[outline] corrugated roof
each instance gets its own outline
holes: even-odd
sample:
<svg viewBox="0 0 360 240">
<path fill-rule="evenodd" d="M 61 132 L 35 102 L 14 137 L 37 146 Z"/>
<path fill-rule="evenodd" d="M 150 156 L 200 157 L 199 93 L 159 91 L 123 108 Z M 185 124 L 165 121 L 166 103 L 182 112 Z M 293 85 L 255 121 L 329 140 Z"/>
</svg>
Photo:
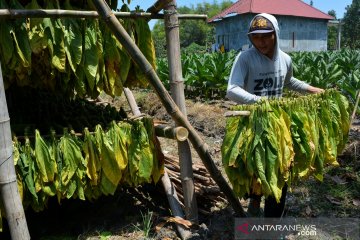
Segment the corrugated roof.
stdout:
<svg viewBox="0 0 360 240">
<path fill-rule="evenodd" d="M 293 16 L 310 18 L 325 19 L 329 20 L 333 19 L 333 17 L 300 0 L 239 0 L 231 6 L 220 13 L 209 19 L 208 22 L 214 22 L 218 19 L 224 18 L 228 15 L 251 13 L 267 13 L 275 15 Z"/>
</svg>

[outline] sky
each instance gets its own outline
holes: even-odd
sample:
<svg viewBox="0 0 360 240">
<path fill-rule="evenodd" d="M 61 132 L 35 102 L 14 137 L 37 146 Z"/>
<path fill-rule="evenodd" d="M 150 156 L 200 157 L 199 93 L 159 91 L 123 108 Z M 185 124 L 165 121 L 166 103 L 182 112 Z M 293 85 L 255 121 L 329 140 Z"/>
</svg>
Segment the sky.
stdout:
<svg viewBox="0 0 360 240">
<path fill-rule="evenodd" d="M 325 13 L 326 13 L 330 10 L 335 10 L 337 19 L 338 18 L 343 18 L 345 11 L 346 6 L 351 5 L 352 1 L 353 0 L 313 0 L 313 7 L 314 7 Z M 133 10 L 138 4 L 142 9 L 146 10 L 156 2 L 156 0 L 131 0 L 130 9 Z M 190 7 L 193 5 L 195 8 L 197 4 L 207 2 L 212 3 L 216 0 L 177 0 L 179 1 L 176 1 L 177 6 L 186 6 Z M 156 20 L 153 20 L 149 22 L 150 26 L 151 30 L 154 24 L 155 24 Z M 311 0 L 303 0 L 309 5 Z M 217 0 L 215 1 L 218 3 L 222 2 L 222 0 Z M 236 0 L 232 0 L 232 2 L 236 2 Z M 118 1 L 121 3 L 121 1 L 119 0 Z"/>
</svg>

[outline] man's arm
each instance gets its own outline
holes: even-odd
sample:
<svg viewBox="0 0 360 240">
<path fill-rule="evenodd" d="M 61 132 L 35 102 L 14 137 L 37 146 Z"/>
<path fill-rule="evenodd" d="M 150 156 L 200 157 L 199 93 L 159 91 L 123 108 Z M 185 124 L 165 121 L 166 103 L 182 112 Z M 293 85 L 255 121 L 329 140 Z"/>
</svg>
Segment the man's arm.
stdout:
<svg viewBox="0 0 360 240">
<path fill-rule="evenodd" d="M 231 85 L 229 84 L 228 86 L 227 93 L 226 97 L 229 99 L 238 103 L 245 104 L 251 104 L 256 102 L 262 97 L 258 96 L 257 96 L 248 92 L 242 88 L 236 85 Z"/>
<path fill-rule="evenodd" d="M 248 70 L 247 69 L 247 65 L 245 61 L 244 62 L 242 58 L 240 58 L 241 53 L 239 53 L 234 62 L 229 79 L 227 90 L 227 98 L 238 103 L 245 104 L 249 104 L 254 103 L 260 99 L 261 97 L 255 95 L 251 93 L 250 93 L 244 89 L 245 82 Z"/>
<path fill-rule="evenodd" d="M 307 92 L 313 94 L 321 93 L 325 91 L 324 89 L 311 86 L 310 84 L 308 88 L 307 87 Z"/>
</svg>

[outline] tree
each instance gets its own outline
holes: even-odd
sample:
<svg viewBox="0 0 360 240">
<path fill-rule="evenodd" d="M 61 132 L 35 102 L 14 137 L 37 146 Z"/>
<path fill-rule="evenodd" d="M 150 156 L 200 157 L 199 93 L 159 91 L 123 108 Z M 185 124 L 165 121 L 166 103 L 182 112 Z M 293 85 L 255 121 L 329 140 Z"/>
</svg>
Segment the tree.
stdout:
<svg viewBox="0 0 360 240">
<path fill-rule="evenodd" d="M 164 21 L 157 21 L 157 22 L 154 26 L 152 31 L 152 35 L 154 43 L 156 55 L 158 57 L 164 57 L 167 55 L 166 46 L 166 38 L 164 28 Z"/>
<path fill-rule="evenodd" d="M 185 49 L 193 43 L 201 46 L 200 51 L 204 48 L 209 48 L 215 41 L 214 37 L 215 33 L 214 27 L 205 21 L 197 20 L 179 20 L 180 28 L 180 45 L 182 49 Z M 186 6 L 178 7 L 177 11 L 182 14 L 206 14 L 210 18 L 233 4 L 230 0 L 224 0 L 219 4 L 214 0 L 213 4 L 205 2 L 197 4 L 196 7 L 192 4 L 190 7 Z M 152 33 L 155 45 L 156 53 L 157 57 L 166 57 L 166 42 L 165 35 L 164 24 L 163 20 L 158 20 L 155 24 Z M 192 45 L 192 49 L 195 45 Z"/>
<path fill-rule="evenodd" d="M 360 32 L 360 0 L 353 0 L 351 5 L 346 6 L 346 12 L 342 21 L 343 22 L 342 41 L 342 42 L 345 47 L 348 47 L 352 49 L 356 49 L 360 48 L 360 38 L 359 40 Z"/>
<path fill-rule="evenodd" d="M 337 39 L 338 27 L 334 26 L 329 26 L 328 29 L 328 41 L 327 45 L 329 50 L 335 50 L 337 47 Z M 337 19 L 335 10 L 330 10 L 328 13 L 329 15 L 334 17 L 334 19 Z"/>
</svg>

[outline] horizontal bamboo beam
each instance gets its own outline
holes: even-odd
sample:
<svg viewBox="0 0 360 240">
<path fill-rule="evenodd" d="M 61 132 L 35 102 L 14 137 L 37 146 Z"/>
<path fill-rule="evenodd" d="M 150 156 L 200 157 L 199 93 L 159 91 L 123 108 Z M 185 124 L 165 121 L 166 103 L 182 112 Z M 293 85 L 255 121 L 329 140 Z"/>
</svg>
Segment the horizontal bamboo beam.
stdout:
<svg viewBox="0 0 360 240">
<path fill-rule="evenodd" d="M 95 11 L 82 11 L 72 10 L 50 9 L 36 9 L 32 10 L 14 9 L 0 9 L 0 19 L 4 19 L 11 18 L 9 19 L 26 18 L 99 18 L 99 14 Z M 114 15 L 118 18 L 136 18 L 159 19 L 164 19 L 164 14 L 157 14 L 141 12 L 114 12 Z M 195 19 L 206 20 L 208 15 L 198 14 L 179 14 L 178 17 L 180 19 L 190 19 L 197 20 Z"/>
<path fill-rule="evenodd" d="M 248 116 L 250 115 L 250 111 L 227 111 L 229 112 L 225 112 L 224 117 L 228 117 L 241 116 Z"/>
<path fill-rule="evenodd" d="M 165 125 L 155 125 L 155 130 L 156 136 L 161 137 L 172 139 L 180 141 L 184 141 L 188 139 L 188 134 L 189 134 L 187 129 L 183 127 L 179 126 L 177 127 L 173 127 Z"/>
</svg>

